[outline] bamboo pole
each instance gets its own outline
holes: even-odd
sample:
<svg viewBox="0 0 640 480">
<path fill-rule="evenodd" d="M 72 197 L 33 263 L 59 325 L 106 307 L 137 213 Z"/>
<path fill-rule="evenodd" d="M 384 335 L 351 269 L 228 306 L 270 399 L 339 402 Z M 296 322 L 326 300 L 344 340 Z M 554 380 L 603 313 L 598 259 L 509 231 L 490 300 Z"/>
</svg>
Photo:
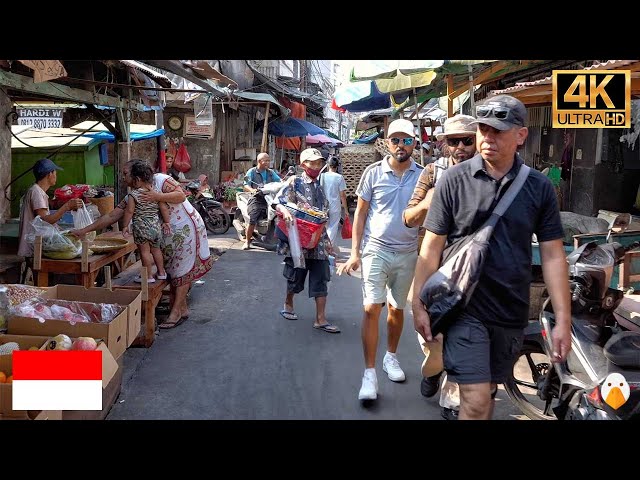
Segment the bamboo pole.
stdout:
<svg viewBox="0 0 640 480">
<path fill-rule="evenodd" d="M 270 107 L 270 102 L 267 102 L 265 114 L 265 115 L 262 140 L 261 145 L 261 152 L 267 152 L 268 144 L 267 145 L 268 137 L 268 122 Z"/>
</svg>

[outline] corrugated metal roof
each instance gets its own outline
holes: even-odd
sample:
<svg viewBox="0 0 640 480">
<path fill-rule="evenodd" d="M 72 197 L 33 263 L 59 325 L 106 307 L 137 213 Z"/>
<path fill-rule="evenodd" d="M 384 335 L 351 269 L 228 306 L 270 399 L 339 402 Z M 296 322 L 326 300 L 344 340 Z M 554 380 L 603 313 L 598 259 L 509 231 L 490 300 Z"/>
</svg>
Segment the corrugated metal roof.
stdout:
<svg viewBox="0 0 640 480">
<path fill-rule="evenodd" d="M 514 86 L 499 90 L 492 90 L 492 94 L 498 95 L 499 94 L 509 94 L 520 91 L 525 90 L 530 87 L 540 85 L 551 85 L 552 81 L 552 75 L 544 78 L 528 82 L 517 82 Z M 640 62 L 639 60 L 607 60 L 609 61 L 594 64 L 588 67 L 584 67 L 585 70 L 600 69 L 604 70 L 619 69 L 623 67 L 635 64 Z"/>
<path fill-rule="evenodd" d="M 30 129 L 15 134 L 22 142 L 12 136 L 12 141 L 11 148 L 16 149 L 33 147 L 40 148 L 51 148 L 60 147 L 69 143 L 73 137 L 78 136 L 78 131 L 67 128 L 57 128 L 53 129 L 46 129 L 42 130 Z M 89 148 L 95 144 L 100 143 L 100 140 L 89 137 L 81 136 L 75 139 L 67 146 L 72 147 L 80 147 Z"/>
</svg>

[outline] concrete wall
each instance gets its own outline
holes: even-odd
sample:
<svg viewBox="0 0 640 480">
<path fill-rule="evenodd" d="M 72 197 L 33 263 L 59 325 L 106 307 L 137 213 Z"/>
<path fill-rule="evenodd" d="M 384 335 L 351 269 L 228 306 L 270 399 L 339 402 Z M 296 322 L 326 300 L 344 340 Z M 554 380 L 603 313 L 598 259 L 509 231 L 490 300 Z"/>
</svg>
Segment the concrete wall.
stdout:
<svg viewBox="0 0 640 480">
<path fill-rule="evenodd" d="M 12 103 L 10 99 L 4 92 L 4 90 L 0 89 L 0 180 L 0 188 L 2 188 L 2 192 L 0 192 L 0 224 L 5 222 L 9 218 L 10 202 L 5 198 L 4 189 L 11 181 L 11 133 L 9 127 L 6 126 L 5 119 L 12 107 Z"/>
</svg>

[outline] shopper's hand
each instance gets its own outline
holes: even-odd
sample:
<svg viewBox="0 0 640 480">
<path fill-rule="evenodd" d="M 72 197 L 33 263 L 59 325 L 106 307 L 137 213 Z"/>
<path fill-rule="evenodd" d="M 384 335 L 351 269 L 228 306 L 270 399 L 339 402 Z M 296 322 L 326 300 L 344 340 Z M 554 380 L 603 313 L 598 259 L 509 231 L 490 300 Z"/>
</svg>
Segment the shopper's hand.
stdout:
<svg viewBox="0 0 640 480">
<path fill-rule="evenodd" d="M 84 239 L 87 232 L 84 231 L 84 229 L 79 229 L 75 230 L 71 230 L 69 233 L 82 240 Z"/>
<path fill-rule="evenodd" d="M 67 211 L 72 210 L 76 210 L 80 208 L 84 205 L 83 201 L 80 199 L 70 199 L 65 203 L 66 209 Z"/>
<path fill-rule="evenodd" d="M 412 303 L 412 308 L 414 323 L 414 327 L 417 332 L 428 342 L 434 340 L 432 334 L 430 326 L 430 318 L 428 313 L 421 301 L 417 300 Z"/>
<path fill-rule="evenodd" d="M 160 201 L 159 195 L 160 197 L 160 193 L 153 190 L 148 190 L 146 191 L 141 192 L 140 197 L 142 201 L 149 202 L 156 202 Z"/>
<path fill-rule="evenodd" d="M 556 322 L 556 323 L 551 332 L 551 336 L 553 349 L 551 361 L 556 363 L 565 361 L 571 349 L 571 325 L 570 320 L 566 322 Z"/>
<path fill-rule="evenodd" d="M 128 225 L 127 227 L 124 227 L 122 231 L 122 235 L 125 237 L 131 236 Z"/>
<path fill-rule="evenodd" d="M 293 216 L 289 210 L 285 208 L 281 209 L 283 210 L 278 210 L 282 213 L 283 217 L 283 218 L 287 225 L 293 225 L 294 221 L 294 217 Z"/>
<path fill-rule="evenodd" d="M 359 257 L 350 256 L 346 263 L 342 264 L 337 268 L 336 272 L 339 276 L 345 273 L 350 276 L 352 271 L 356 271 L 360 267 L 361 261 Z"/>
</svg>

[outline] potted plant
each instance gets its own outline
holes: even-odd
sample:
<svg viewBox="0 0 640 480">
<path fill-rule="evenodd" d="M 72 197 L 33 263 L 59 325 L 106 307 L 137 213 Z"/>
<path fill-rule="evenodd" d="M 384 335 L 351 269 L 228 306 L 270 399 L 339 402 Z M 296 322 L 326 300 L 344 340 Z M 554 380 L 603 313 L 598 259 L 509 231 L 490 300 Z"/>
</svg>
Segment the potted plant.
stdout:
<svg viewBox="0 0 640 480">
<path fill-rule="evenodd" d="M 224 189 L 223 198 L 223 205 L 225 209 L 229 210 L 232 208 L 237 206 L 236 200 L 237 188 L 227 185 L 226 185 Z"/>
</svg>

